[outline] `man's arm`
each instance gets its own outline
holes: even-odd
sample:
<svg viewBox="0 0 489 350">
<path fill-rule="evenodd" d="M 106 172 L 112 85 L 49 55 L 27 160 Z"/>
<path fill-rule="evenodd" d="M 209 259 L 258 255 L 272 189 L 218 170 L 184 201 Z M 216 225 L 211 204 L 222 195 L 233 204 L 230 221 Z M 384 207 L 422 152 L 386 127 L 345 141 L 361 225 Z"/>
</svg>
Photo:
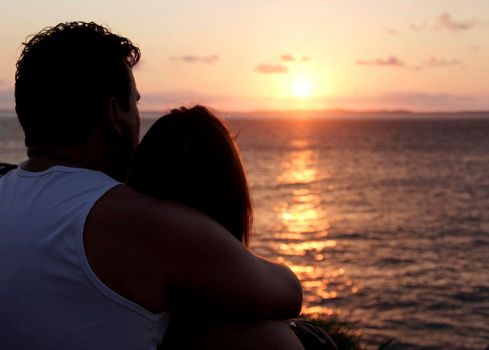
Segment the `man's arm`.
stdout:
<svg viewBox="0 0 489 350">
<path fill-rule="evenodd" d="M 154 312 L 160 312 L 174 305 L 177 300 L 171 298 L 173 292 L 180 291 L 191 299 L 190 304 L 203 304 L 213 309 L 237 316 L 268 319 L 294 317 L 300 312 L 302 293 L 300 283 L 295 275 L 287 268 L 255 256 L 221 226 L 206 216 L 194 210 L 174 203 L 158 201 L 144 196 L 125 186 L 118 186 L 110 191 L 97 202 L 87 219 L 84 236 L 86 255 L 93 270 L 102 281 L 117 292 Z"/>
</svg>

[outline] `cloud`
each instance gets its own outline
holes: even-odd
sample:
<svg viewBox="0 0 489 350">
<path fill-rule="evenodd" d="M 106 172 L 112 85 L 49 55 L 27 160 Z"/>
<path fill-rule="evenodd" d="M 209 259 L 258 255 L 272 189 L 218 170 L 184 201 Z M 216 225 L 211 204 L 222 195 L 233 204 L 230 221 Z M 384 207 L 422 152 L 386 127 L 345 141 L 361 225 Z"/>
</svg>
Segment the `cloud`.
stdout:
<svg viewBox="0 0 489 350">
<path fill-rule="evenodd" d="M 286 53 L 279 56 L 278 59 L 274 59 L 275 63 L 266 63 L 255 66 L 255 71 L 264 74 L 284 74 L 289 72 L 289 64 L 308 62 L 310 62 L 311 58 L 307 56 L 303 55 L 302 56 Z"/>
<path fill-rule="evenodd" d="M 307 62 L 311 61 L 311 58 L 309 57 L 304 55 L 300 57 L 297 56 L 297 57 L 291 54 L 284 54 L 280 56 L 280 60 L 284 62 Z"/>
<path fill-rule="evenodd" d="M 223 111 L 246 110 L 252 110 L 256 109 L 260 106 L 266 105 L 268 100 L 267 98 L 227 94 L 213 94 L 209 92 L 205 92 L 189 89 L 177 89 L 173 90 L 159 91 L 151 93 L 143 93 L 139 106 L 139 110 L 147 112 L 150 111 L 155 112 L 154 114 L 150 113 L 148 114 L 157 117 L 163 112 L 182 106 L 192 106 L 198 104 L 203 104 L 213 109 Z"/>
<path fill-rule="evenodd" d="M 432 57 L 432 58 L 421 64 L 411 68 L 414 70 L 418 71 L 426 69 L 439 68 L 454 66 L 458 66 L 462 64 L 459 60 L 453 59 L 449 59 Z"/>
<path fill-rule="evenodd" d="M 257 66 L 256 66 L 255 70 L 263 74 L 284 74 L 289 72 L 289 71 L 288 67 L 280 64 L 261 64 Z"/>
<path fill-rule="evenodd" d="M 395 56 L 390 56 L 384 59 L 382 58 L 379 58 L 371 60 L 357 60 L 356 64 L 360 65 L 369 66 L 374 66 L 395 67 L 404 67 L 405 63 L 397 57 Z"/>
<path fill-rule="evenodd" d="M 296 60 L 294 56 L 289 54 L 283 54 L 282 56 L 281 54 L 280 60 L 286 62 L 295 62 Z"/>
<path fill-rule="evenodd" d="M 395 56 L 390 56 L 384 59 L 380 58 L 369 60 L 357 60 L 356 64 L 363 66 L 395 67 L 408 69 L 418 71 L 431 68 L 439 68 L 453 66 L 457 66 L 462 64 L 459 60 L 453 59 L 439 58 L 433 57 L 426 61 L 418 65 L 414 66 L 409 65 L 399 58 Z"/>
<path fill-rule="evenodd" d="M 436 27 L 444 29 L 455 32 L 464 31 L 471 29 L 481 24 L 481 22 L 474 18 L 462 21 L 458 21 L 452 18 L 452 16 L 448 13 L 442 13 L 436 21 Z"/>
<path fill-rule="evenodd" d="M 429 59 L 426 63 L 425 67 L 430 68 L 453 66 L 459 65 L 462 63 L 458 60 L 454 59 L 450 59 L 438 58 L 434 57 Z"/>
<path fill-rule="evenodd" d="M 392 28 L 386 28 L 385 31 L 386 34 L 393 35 L 398 35 L 401 33 L 397 30 Z"/>
<path fill-rule="evenodd" d="M 213 64 L 220 60 L 220 56 L 213 54 L 211 55 L 204 56 L 192 55 L 172 56 L 170 60 L 177 61 L 187 63 L 200 63 Z"/>
<path fill-rule="evenodd" d="M 459 106 L 476 101 L 476 97 L 467 95 L 458 95 L 446 93 L 435 93 L 413 92 L 395 92 L 381 95 L 377 98 L 387 102 L 401 104 L 408 107 L 410 106 L 415 107 L 429 107 L 444 108 L 448 106 Z"/>
<path fill-rule="evenodd" d="M 381 109 L 388 109 L 392 110 L 401 109 L 424 111 L 477 110 L 489 110 L 489 96 L 461 95 L 446 93 L 430 93 L 411 91 L 399 91 L 376 95 L 336 96 L 332 96 L 326 97 L 324 102 L 330 106 L 346 107 L 347 108 L 372 110 Z"/>
<path fill-rule="evenodd" d="M 484 27 L 488 25 L 489 23 L 476 18 L 472 18 L 463 20 L 458 20 L 453 18 L 451 14 L 446 12 L 440 14 L 431 24 L 427 22 L 418 23 L 414 23 L 410 24 L 410 29 L 415 32 L 425 32 L 431 30 L 444 30 L 452 32 L 461 32 Z"/>
<path fill-rule="evenodd" d="M 205 103 L 212 102 L 219 98 L 215 95 L 211 95 L 188 89 L 182 89 L 180 90 L 173 90 L 165 91 L 154 93 L 143 94 L 141 99 L 141 103 L 145 103 L 149 105 L 160 104 L 165 104 L 163 105 L 171 104 L 175 105 L 189 103 Z"/>
<path fill-rule="evenodd" d="M 140 101 L 139 108 L 142 111 L 163 111 L 182 106 L 190 106 L 198 104 L 213 105 L 221 101 L 225 101 L 227 96 L 214 95 L 188 89 L 181 89 L 179 90 L 171 90 L 149 93 L 143 93 Z"/>
</svg>

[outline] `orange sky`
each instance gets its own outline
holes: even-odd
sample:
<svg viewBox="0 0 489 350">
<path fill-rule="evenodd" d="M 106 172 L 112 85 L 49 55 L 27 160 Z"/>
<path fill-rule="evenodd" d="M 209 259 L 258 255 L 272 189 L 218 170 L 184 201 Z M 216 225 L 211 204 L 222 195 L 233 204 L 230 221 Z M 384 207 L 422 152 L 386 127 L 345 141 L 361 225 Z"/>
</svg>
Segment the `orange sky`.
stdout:
<svg viewBox="0 0 489 350">
<path fill-rule="evenodd" d="M 139 2 L 124 0 L 87 0 L 83 1 L 49 0 L 38 2 L 27 0 L 1 0 L 0 14 L 0 108 L 13 109 L 14 66 L 24 38 L 46 26 L 72 20 L 91 20 L 108 25 L 115 31 L 132 39 L 142 49 L 143 59 L 134 71 L 142 97 L 141 110 L 159 110 L 184 104 L 202 103 L 221 110 L 244 111 L 274 109 L 327 109 L 332 108 L 365 109 L 458 110 L 489 110 L 489 0 L 376 0 L 349 1 L 333 0 L 243 0 L 177 1 L 143 0 Z"/>
</svg>

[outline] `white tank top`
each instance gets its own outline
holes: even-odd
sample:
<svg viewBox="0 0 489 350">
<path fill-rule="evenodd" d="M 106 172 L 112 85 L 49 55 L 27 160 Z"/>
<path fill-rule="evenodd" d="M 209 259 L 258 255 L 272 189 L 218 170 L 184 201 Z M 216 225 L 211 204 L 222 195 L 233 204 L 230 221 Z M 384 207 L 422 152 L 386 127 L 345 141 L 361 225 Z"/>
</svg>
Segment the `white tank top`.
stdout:
<svg viewBox="0 0 489 350">
<path fill-rule="evenodd" d="M 83 231 L 87 215 L 97 200 L 109 190 L 120 183 L 101 172 L 62 166 L 56 166 L 42 172 L 31 172 L 18 168 L 0 178 L 0 349 L 11 350 L 58 350 L 113 350 L 154 350 L 161 341 L 168 325 L 169 313 L 156 315 L 119 295 L 98 279 L 88 264 L 83 245 Z"/>
</svg>

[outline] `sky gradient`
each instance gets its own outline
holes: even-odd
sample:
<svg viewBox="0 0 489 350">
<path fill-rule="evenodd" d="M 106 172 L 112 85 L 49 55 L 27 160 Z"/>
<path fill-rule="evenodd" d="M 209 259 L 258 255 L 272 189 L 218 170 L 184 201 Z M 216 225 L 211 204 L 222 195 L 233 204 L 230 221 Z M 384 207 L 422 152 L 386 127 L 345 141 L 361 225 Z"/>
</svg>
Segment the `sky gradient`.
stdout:
<svg viewBox="0 0 489 350">
<path fill-rule="evenodd" d="M 0 109 L 14 109 L 13 92 L 15 65 L 25 38 L 45 27 L 61 22 L 77 20 L 92 21 L 109 26 L 115 32 L 128 37 L 142 49 L 142 59 L 134 72 L 142 97 L 140 105 L 141 110 L 162 110 L 180 105 L 205 104 L 220 110 L 235 111 L 342 108 L 359 110 L 400 109 L 425 111 L 489 110 L 489 0 L 364 0 L 360 1 L 330 0 L 250 0 L 178 1 L 144 0 L 138 2 L 123 0 L 94 0 L 76 1 L 46 0 L 42 2 L 21 0 L 1 0 L 0 12 Z"/>
</svg>

